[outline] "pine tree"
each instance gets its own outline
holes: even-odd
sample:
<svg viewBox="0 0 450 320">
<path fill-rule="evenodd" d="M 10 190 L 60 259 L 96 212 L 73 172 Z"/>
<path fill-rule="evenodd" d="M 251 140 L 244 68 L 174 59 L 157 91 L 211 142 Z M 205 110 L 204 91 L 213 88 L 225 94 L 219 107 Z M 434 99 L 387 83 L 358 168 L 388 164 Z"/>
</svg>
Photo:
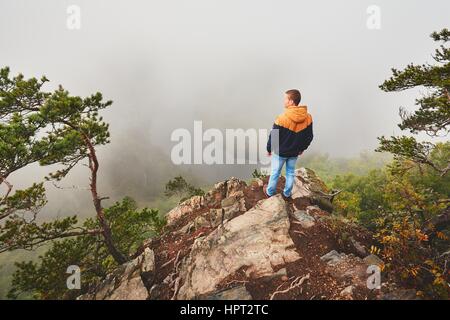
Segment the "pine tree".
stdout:
<svg viewBox="0 0 450 320">
<path fill-rule="evenodd" d="M 45 92 L 42 87 L 49 80 L 43 76 L 40 80 L 34 78 L 26 79 L 21 74 L 11 78 L 9 68 L 2 68 L 0 72 L 0 184 L 6 187 L 5 193 L 0 199 L 0 252 L 17 249 L 32 249 L 50 240 L 86 234 L 101 234 L 110 253 L 119 264 L 128 260 L 117 248 L 113 241 L 110 226 L 105 216 L 101 202 L 104 198 L 99 195 L 97 188 L 97 178 L 99 163 L 96 152 L 96 147 L 109 143 L 109 131 L 108 126 L 99 115 L 99 111 L 112 105 L 111 101 L 104 102 L 101 94 L 97 93 L 85 98 L 71 95 L 61 87 L 53 92 Z M 64 167 L 48 175 L 47 180 L 61 180 L 78 164 L 86 159 L 90 173 L 90 191 L 100 228 L 90 230 L 77 227 L 77 217 L 69 217 L 48 223 L 38 224 L 36 218 L 39 212 L 47 202 L 43 183 L 36 183 L 23 190 L 14 190 L 9 178 L 12 174 L 32 164 L 49 165 L 58 164 Z"/>
<path fill-rule="evenodd" d="M 435 143 L 428 141 L 418 141 L 414 135 L 425 133 L 433 140 L 432 138 L 448 136 L 450 128 L 450 49 L 447 45 L 450 38 L 450 32 L 447 28 L 431 34 L 431 38 L 440 43 L 433 56 L 434 64 L 427 63 L 420 65 L 410 64 L 403 70 L 392 69 L 392 76 L 379 87 L 386 92 L 396 92 L 414 88 L 425 88 L 426 92 L 414 102 L 417 107 L 415 111 L 411 112 L 401 107 L 399 113 L 402 121 L 399 125 L 400 129 L 409 131 L 412 135 L 406 136 L 392 136 L 388 138 L 383 136 L 379 138 L 380 144 L 376 151 L 392 153 L 397 161 L 395 170 L 406 170 L 416 167 L 421 168 L 425 166 L 438 173 L 442 180 L 446 178 L 450 170 L 450 158 L 446 158 L 442 161 L 432 160 L 438 158 L 443 158 L 436 155 L 440 153 L 444 154 L 449 147 L 441 142 Z M 428 222 L 429 227 L 425 231 L 433 232 L 448 227 L 450 220 L 450 199 L 440 199 L 440 205 L 445 204 L 441 213 Z M 415 166 L 405 165 L 412 162 Z"/>
<path fill-rule="evenodd" d="M 408 112 L 405 108 L 400 108 L 400 116 L 402 121 L 399 125 L 400 129 L 409 131 L 413 134 L 424 132 L 431 137 L 444 136 L 448 135 L 450 127 L 450 48 L 444 46 L 449 42 L 450 31 L 444 28 L 440 33 L 434 32 L 431 36 L 434 40 L 442 43 L 433 56 L 436 64 L 409 65 L 403 70 L 392 69 L 393 75 L 379 87 L 386 92 L 395 92 L 423 86 L 428 91 L 425 95 L 417 99 L 415 103 L 418 107 L 414 112 Z M 428 141 L 422 142 L 417 141 L 415 137 L 405 136 L 386 138 L 384 136 L 379 138 L 381 146 L 376 150 L 391 152 L 396 159 L 407 159 L 419 164 L 430 166 L 444 176 L 450 171 L 450 159 L 446 166 L 442 167 L 431 161 L 429 156 L 436 145 Z"/>
</svg>

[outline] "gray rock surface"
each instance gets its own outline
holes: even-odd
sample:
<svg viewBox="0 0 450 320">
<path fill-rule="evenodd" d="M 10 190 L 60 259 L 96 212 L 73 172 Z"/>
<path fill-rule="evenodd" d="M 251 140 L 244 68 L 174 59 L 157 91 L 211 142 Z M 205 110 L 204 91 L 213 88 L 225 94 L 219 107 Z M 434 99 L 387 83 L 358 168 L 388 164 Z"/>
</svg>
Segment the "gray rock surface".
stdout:
<svg viewBox="0 0 450 320">
<path fill-rule="evenodd" d="M 333 250 L 329 252 L 321 257 L 320 259 L 330 265 L 335 264 L 341 261 L 345 255 L 341 254 L 340 254 L 335 250 Z"/>
<path fill-rule="evenodd" d="M 315 218 L 308 214 L 307 215 L 307 211 L 303 210 L 298 210 L 293 213 L 294 218 L 295 218 L 302 227 L 307 229 L 315 225 Z"/>
<path fill-rule="evenodd" d="M 300 258 L 297 252 L 292 249 L 294 245 L 289 235 L 289 229 L 290 225 L 285 203 L 280 194 L 268 199 L 261 200 L 256 206 L 242 215 L 226 222 L 224 226 L 215 230 L 205 238 L 196 239 L 189 255 L 181 267 L 180 276 L 184 283 L 178 293 L 177 299 L 190 299 L 214 291 L 220 282 L 240 269 L 245 266 L 247 276 L 256 278 L 273 274 L 276 266 L 285 264 Z"/>
</svg>

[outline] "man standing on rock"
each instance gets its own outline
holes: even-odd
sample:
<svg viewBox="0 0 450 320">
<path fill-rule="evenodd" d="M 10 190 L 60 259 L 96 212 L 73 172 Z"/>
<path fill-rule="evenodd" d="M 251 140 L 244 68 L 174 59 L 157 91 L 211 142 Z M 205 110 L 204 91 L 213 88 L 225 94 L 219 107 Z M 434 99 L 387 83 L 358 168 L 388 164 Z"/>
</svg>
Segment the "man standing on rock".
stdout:
<svg viewBox="0 0 450 320">
<path fill-rule="evenodd" d="M 273 196 L 276 192 L 277 183 L 283 166 L 286 162 L 286 181 L 283 193 L 285 199 L 291 197 L 294 182 L 296 162 L 298 157 L 307 149 L 313 139 L 312 117 L 307 110 L 307 106 L 300 106 L 301 96 L 299 90 L 293 89 L 286 91 L 284 101 L 285 112 L 278 116 L 275 121 L 267 143 L 267 151 L 269 156 L 272 156 L 271 165 L 271 173 L 268 185 L 264 187 L 264 192 L 268 197 Z"/>
</svg>

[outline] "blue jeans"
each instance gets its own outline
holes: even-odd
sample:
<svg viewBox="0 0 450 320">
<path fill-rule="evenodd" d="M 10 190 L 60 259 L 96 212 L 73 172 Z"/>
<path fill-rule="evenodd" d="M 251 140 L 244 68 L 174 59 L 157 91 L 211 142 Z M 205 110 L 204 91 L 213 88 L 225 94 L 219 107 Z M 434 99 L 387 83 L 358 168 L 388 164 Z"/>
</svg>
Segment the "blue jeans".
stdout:
<svg viewBox="0 0 450 320">
<path fill-rule="evenodd" d="M 283 165 L 286 163 L 286 180 L 285 187 L 283 191 L 283 196 L 290 197 L 292 192 L 295 175 L 295 168 L 296 162 L 298 157 L 292 157 L 286 158 L 273 153 L 272 155 L 271 168 L 271 173 L 267 189 L 267 194 L 272 197 L 276 192 L 276 188 L 278 180 L 280 176 Z"/>
</svg>

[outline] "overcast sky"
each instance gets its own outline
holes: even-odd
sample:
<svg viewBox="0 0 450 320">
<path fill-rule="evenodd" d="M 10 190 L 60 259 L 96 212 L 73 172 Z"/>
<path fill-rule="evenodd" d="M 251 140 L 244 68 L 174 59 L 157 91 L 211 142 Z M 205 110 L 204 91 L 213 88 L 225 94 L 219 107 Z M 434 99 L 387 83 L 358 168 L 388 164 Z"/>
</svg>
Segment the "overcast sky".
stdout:
<svg viewBox="0 0 450 320">
<path fill-rule="evenodd" d="M 150 161 L 170 161 L 169 154 L 171 148 L 170 133 L 180 127 L 192 129 L 194 120 L 203 120 L 204 128 L 270 128 L 275 116 L 282 112 L 283 92 L 288 89 L 299 88 L 314 120 L 315 139 L 309 151 L 327 152 L 332 156 L 349 156 L 377 147 L 377 136 L 398 133 L 398 106 L 412 106 L 416 93 L 387 94 L 379 90 L 378 85 L 390 76 L 390 68 L 429 61 L 436 45 L 429 37 L 430 32 L 449 26 L 450 2 L 441 0 L 419 1 L 404 0 L 388 1 L 341 0 L 318 1 L 282 0 L 129 0 L 125 1 L 101 0 L 0 0 L 0 65 L 11 67 L 13 73 L 21 72 L 28 76 L 46 75 L 51 81 L 49 88 L 61 84 L 73 94 L 84 95 L 99 91 L 115 102 L 106 116 L 111 125 L 113 150 L 117 161 L 117 151 L 132 146 Z M 66 27 L 68 5 L 78 5 L 81 10 L 81 29 L 72 31 Z M 381 30 L 371 30 L 367 28 L 368 5 L 378 5 L 381 10 Z M 111 159 L 112 155 L 104 151 L 105 157 Z"/>
</svg>

